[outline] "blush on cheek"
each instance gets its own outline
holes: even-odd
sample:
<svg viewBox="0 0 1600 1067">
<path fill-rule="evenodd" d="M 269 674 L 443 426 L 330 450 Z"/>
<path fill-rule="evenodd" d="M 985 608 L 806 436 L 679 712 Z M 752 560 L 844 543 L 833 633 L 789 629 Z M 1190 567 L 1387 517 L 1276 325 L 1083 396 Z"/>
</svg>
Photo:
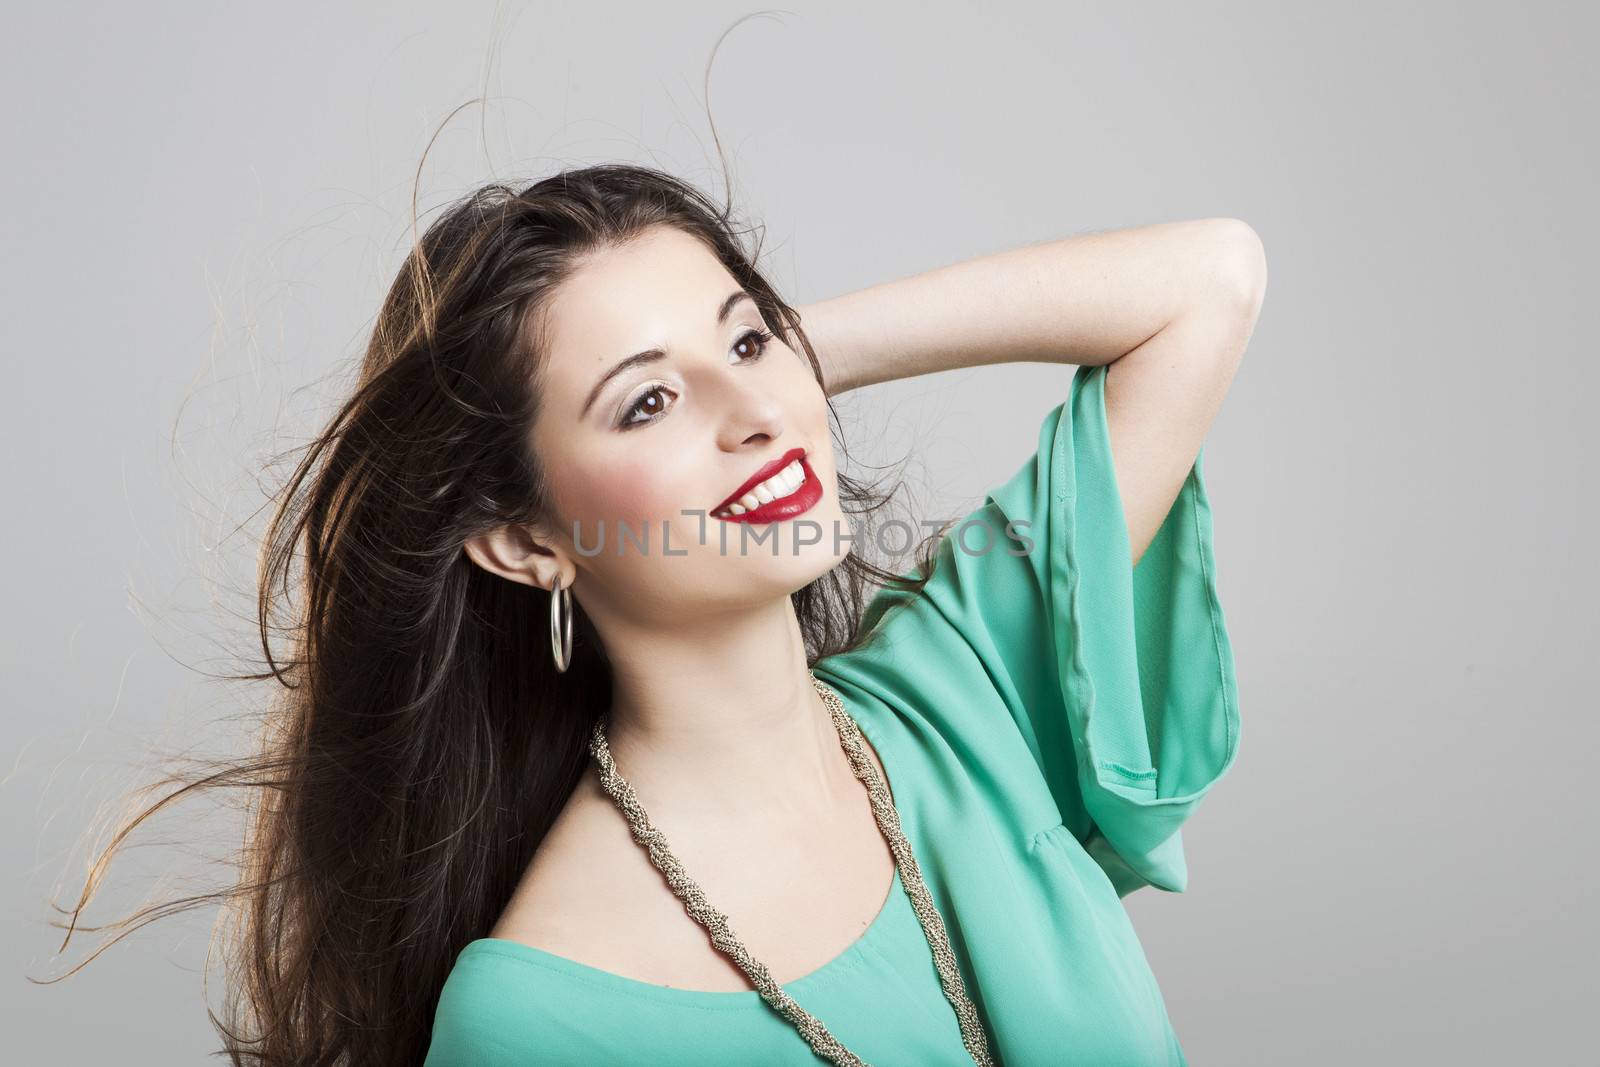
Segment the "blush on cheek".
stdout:
<svg viewBox="0 0 1600 1067">
<path fill-rule="evenodd" d="M 687 507 L 666 486 L 657 468 L 636 462 L 627 464 L 613 464 L 589 471 L 586 477 L 571 487 L 573 514 L 583 514 L 587 530 L 593 529 L 596 522 L 605 522 L 610 537 L 616 524 L 627 521 L 636 531 L 645 523 L 656 529 L 662 520 L 677 521 L 679 508 Z"/>
</svg>

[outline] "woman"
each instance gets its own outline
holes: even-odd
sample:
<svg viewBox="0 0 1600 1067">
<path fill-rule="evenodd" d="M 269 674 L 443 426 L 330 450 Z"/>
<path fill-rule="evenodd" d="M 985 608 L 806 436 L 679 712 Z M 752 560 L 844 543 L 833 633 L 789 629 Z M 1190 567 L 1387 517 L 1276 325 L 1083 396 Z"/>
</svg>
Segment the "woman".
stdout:
<svg viewBox="0 0 1600 1067">
<path fill-rule="evenodd" d="M 795 310 L 768 284 L 729 216 L 689 186 L 648 167 L 605 165 L 560 173 L 520 191 L 489 186 L 433 222 L 385 300 L 354 394 L 303 460 L 269 532 L 261 579 L 264 638 L 275 588 L 300 590 L 292 657 L 273 666 L 289 687 L 253 764 L 206 783 L 259 788 L 246 875 L 237 890 L 239 1023 L 228 1039 L 236 1063 L 468 1064 L 1183 1064 L 1183 1054 L 1120 898 L 1144 885 L 1181 892 L 1187 883 L 1179 826 L 1235 758 L 1239 725 L 1233 659 L 1219 601 L 1200 451 L 1258 316 L 1266 276 L 1259 240 L 1244 223 L 1216 218 L 1071 238 L 988 256 Z M 885 498 L 841 472 L 831 436 L 834 394 L 899 377 L 1014 359 L 1079 365 L 1038 431 L 1038 447 L 950 535 L 927 537 L 916 573 L 899 575 L 866 562 L 867 518 Z"/>
<path fill-rule="evenodd" d="M 1182 1063 L 1182 1055 L 1119 897 L 1146 883 L 1181 891 L 1186 880 L 1177 826 L 1234 757 L 1237 727 L 1231 659 L 1215 588 L 1199 451 L 1256 318 L 1264 277 L 1259 242 L 1242 223 L 1213 220 L 1081 238 L 969 262 L 788 313 L 690 194 L 640 170 L 600 169 L 536 187 L 512 217 L 560 215 L 568 228 L 532 238 L 563 248 L 561 276 L 543 284 L 528 346 L 537 361 L 526 457 L 538 464 L 540 514 L 465 538 L 481 586 L 554 591 L 556 687 L 580 669 L 579 726 L 604 712 L 592 757 L 493 926 L 462 946 L 435 1017 L 429 1067 L 498 1063 L 809 1063 Z M 811 625 L 817 590 L 852 549 L 828 429 L 829 395 L 890 378 L 1016 358 L 1080 361 L 1069 396 L 1043 423 L 1037 453 L 944 542 L 923 589 L 880 592 L 862 622 L 871 637 L 818 656 L 825 627 Z M 607 541 L 622 525 L 658 533 L 653 552 Z M 566 652 L 563 599 L 589 624 Z M 735 550 L 753 525 L 767 526 L 773 548 Z M 832 696 L 860 726 L 857 767 L 848 722 L 837 731 Z M 507 715 L 541 716 L 534 688 Z M 789 531 L 809 519 L 825 536 Z M 872 804 L 874 778 L 893 794 Z"/>
</svg>

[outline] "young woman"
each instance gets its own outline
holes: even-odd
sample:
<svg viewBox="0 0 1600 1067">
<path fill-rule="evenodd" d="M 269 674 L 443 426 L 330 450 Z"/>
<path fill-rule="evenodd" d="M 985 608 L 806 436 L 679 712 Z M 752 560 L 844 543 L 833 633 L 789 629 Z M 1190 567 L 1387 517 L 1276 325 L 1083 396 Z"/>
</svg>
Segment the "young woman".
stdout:
<svg viewBox="0 0 1600 1067">
<path fill-rule="evenodd" d="M 1219 597 L 1201 449 L 1252 332 L 1266 281 L 1261 242 L 1238 220 L 1202 219 L 1033 244 L 795 309 L 764 279 L 732 218 L 688 185 L 647 167 L 602 165 L 474 194 L 428 227 L 384 303 L 355 392 L 295 471 L 262 561 L 263 635 L 274 588 L 299 590 L 283 696 L 258 760 L 227 780 L 261 792 L 238 903 L 241 1033 L 229 1039 L 236 1062 L 467 1065 L 582 1064 L 1183 1064 L 1184 1056 L 1121 898 L 1139 887 L 1186 888 L 1180 826 L 1235 758 L 1239 730 L 1234 663 Z M 869 564 L 872 513 L 887 498 L 842 471 L 831 396 L 898 377 L 1016 359 L 1078 365 L 1036 441 L 960 526 L 926 538 L 912 574 Z"/>
</svg>

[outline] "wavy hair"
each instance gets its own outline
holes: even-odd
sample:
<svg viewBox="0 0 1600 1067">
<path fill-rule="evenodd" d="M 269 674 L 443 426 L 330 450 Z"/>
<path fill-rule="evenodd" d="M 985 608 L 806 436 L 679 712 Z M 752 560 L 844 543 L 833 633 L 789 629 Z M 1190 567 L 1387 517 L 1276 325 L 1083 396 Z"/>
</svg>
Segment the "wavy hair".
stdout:
<svg viewBox="0 0 1600 1067">
<path fill-rule="evenodd" d="M 66 931 L 117 928 L 116 941 L 152 920 L 206 903 L 221 903 L 229 995 L 224 1016 L 207 1009 L 234 1065 L 418 1065 L 425 1055 L 439 993 L 461 947 L 488 933 L 584 770 L 592 726 L 610 705 L 611 673 L 598 634 L 578 610 L 570 670 L 558 674 L 546 654 L 549 594 L 487 573 L 466 558 L 463 542 L 498 526 L 530 522 L 547 512 L 545 469 L 528 442 L 540 402 L 540 312 L 585 256 L 665 224 L 699 239 L 754 298 L 768 327 L 800 347 L 826 391 L 821 365 L 797 314 L 759 270 L 759 233 L 686 182 L 655 168 L 610 162 L 559 172 L 520 189 L 489 183 L 454 202 L 415 240 L 376 317 L 355 386 L 274 495 L 256 577 L 256 622 L 266 669 L 223 676 L 274 686 L 250 754 L 167 776 L 152 788 L 173 787 L 122 824 L 92 864 Z M 143 821 L 182 799 L 215 790 L 247 802 L 237 881 L 224 890 L 146 907 L 104 928 L 78 923 L 114 854 Z M 809 662 L 858 645 L 864 609 L 873 587 L 921 588 L 942 532 L 922 541 L 916 574 L 896 575 L 852 551 L 834 569 L 791 595 Z M 841 473 L 837 487 L 846 514 L 869 515 L 894 495 Z M 829 422 L 839 455 L 847 455 L 832 401 Z"/>
</svg>

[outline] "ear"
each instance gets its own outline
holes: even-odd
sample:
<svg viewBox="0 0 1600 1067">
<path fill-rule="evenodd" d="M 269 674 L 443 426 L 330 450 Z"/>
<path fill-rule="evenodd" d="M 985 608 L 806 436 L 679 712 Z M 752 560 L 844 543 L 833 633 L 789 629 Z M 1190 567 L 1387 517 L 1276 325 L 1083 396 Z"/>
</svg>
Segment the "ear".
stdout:
<svg viewBox="0 0 1600 1067">
<path fill-rule="evenodd" d="M 537 529 L 520 525 L 508 525 L 468 539 L 463 546 L 465 554 L 480 568 L 512 581 L 552 590 L 558 575 L 563 588 L 571 587 L 576 575 L 576 569 L 563 549 L 550 540 L 544 539 Z"/>
</svg>

